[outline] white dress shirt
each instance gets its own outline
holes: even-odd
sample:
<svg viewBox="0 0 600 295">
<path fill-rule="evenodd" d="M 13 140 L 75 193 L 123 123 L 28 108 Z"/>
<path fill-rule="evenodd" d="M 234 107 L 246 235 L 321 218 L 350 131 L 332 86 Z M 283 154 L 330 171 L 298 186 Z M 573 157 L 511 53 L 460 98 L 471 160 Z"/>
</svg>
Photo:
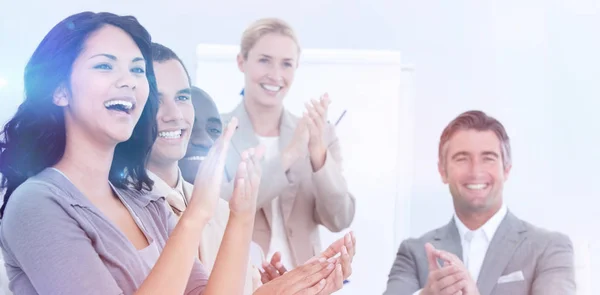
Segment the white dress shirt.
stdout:
<svg viewBox="0 0 600 295">
<path fill-rule="evenodd" d="M 489 247 L 489 244 L 508 211 L 506 206 L 503 204 L 499 211 L 495 214 L 482 226 L 478 229 L 472 231 L 468 229 L 466 225 L 455 215 L 454 218 L 461 240 L 463 255 L 463 262 L 469 271 L 474 281 L 477 282 L 478 277 L 486 254 Z"/>
<path fill-rule="evenodd" d="M 463 253 L 462 261 L 469 271 L 471 276 L 476 283 L 485 257 L 485 256 L 489 247 L 489 244 L 508 211 L 506 206 L 503 204 L 499 211 L 490 218 L 486 223 L 476 230 L 470 230 L 455 214 L 453 218 L 457 227 L 460 236 Z M 422 289 L 412 294 L 417 295 L 423 290 Z"/>
</svg>

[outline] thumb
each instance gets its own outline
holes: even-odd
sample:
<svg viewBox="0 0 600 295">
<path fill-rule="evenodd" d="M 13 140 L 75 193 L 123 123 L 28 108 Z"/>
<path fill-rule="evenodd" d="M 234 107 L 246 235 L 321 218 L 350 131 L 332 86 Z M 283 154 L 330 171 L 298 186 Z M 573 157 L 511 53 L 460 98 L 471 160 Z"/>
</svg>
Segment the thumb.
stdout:
<svg viewBox="0 0 600 295">
<path fill-rule="evenodd" d="M 429 271 L 431 271 L 439 269 L 439 266 L 437 262 L 437 255 L 435 254 L 436 250 L 434 246 L 430 243 L 426 243 L 425 245 L 425 249 L 427 257 L 429 269 Z"/>
</svg>

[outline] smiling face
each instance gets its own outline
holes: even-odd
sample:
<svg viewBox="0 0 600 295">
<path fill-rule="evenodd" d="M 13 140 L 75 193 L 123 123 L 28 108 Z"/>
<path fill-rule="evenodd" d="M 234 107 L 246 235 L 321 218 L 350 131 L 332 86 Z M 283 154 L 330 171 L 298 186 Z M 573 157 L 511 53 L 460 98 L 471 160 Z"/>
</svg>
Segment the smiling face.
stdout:
<svg viewBox="0 0 600 295">
<path fill-rule="evenodd" d="M 105 25 L 90 35 L 86 41 L 82 51 L 73 64 L 69 85 L 63 85 L 54 92 L 54 104 L 64 107 L 66 128 L 72 133 L 76 132 L 90 136 L 95 140 L 112 145 L 125 141 L 130 138 L 134 128 L 140 117 L 149 94 L 149 86 L 145 71 L 145 61 L 140 50 L 132 38 L 124 31 L 119 28 L 109 25 Z"/>
<path fill-rule="evenodd" d="M 205 156 L 206 156 L 216 140 L 221 136 L 223 126 L 218 110 L 213 100 L 206 93 L 197 88 L 192 90 L 192 98 L 195 111 L 195 119 L 192 133 L 185 157 L 179 163 L 183 178 L 187 181 L 193 183 L 199 167 Z"/>
<path fill-rule="evenodd" d="M 194 109 L 191 98 L 191 91 L 187 74 L 181 63 L 175 59 L 171 59 L 166 61 L 153 63 L 157 81 L 160 103 L 157 116 L 158 136 L 153 146 L 151 154 L 150 161 L 166 165 L 177 163 L 185 154 L 189 140 L 194 119 Z"/>
<path fill-rule="evenodd" d="M 298 46 L 292 38 L 276 33 L 270 33 L 261 37 L 248 52 L 247 57 L 240 55 L 238 57 L 238 66 L 245 76 L 245 80 L 244 97 L 257 104 L 268 107 L 281 105 L 283 99 L 294 81 L 295 71 L 298 65 L 299 51 Z"/>
<path fill-rule="evenodd" d="M 479 131 L 472 129 L 458 131 L 447 141 L 443 151 L 443 159 L 439 164 L 439 171 L 444 183 L 448 185 L 453 198 L 454 205 L 457 212 L 466 214 L 471 213 L 497 211 L 502 205 L 502 198 L 503 186 L 509 175 L 511 166 L 504 167 L 500 140 L 493 131 Z"/>
</svg>

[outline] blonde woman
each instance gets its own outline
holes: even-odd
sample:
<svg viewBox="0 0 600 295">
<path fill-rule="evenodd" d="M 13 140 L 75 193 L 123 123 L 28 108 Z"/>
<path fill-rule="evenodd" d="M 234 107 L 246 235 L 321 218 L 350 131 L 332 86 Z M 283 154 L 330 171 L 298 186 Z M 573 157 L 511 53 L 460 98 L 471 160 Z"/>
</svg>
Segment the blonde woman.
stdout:
<svg viewBox="0 0 600 295">
<path fill-rule="evenodd" d="M 327 93 L 320 98 L 306 103 L 306 111 L 301 118 L 295 116 L 284 108 L 283 101 L 293 83 L 301 52 L 298 40 L 292 28 L 285 21 L 270 18 L 256 21 L 245 30 L 242 36 L 240 53 L 237 58 L 238 67 L 245 77 L 245 82 L 242 101 L 231 113 L 222 115 L 225 123 L 234 117 L 239 119 L 239 127 L 232 139 L 232 148 L 229 152 L 226 165 L 226 177 L 229 182 L 222 191 L 221 197 L 227 198 L 231 195 L 236 168 L 241 160 L 240 155 L 241 151 L 260 144 L 266 147 L 265 157 L 262 162 L 263 180 L 259 189 L 253 239 L 271 259 L 270 263 L 263 262 L 263 282 L 268 281 L 295 267 L 300 265 L 321 252 L 321 243 L 317 225 L 322 225 L 334 232 L 339 232 L 349 227 L 355 215 L 355 199 L 348 190 L 346 182 L 341 172 L 342 162 L 339 142 L 332 125 L 327 123 L 327 111 L 330 101 Z M 350 275 L 355 239 L 350 235 L 346 236 L 344 246 L 339 250 L 347 260 L 343 265 L 344 279 Z"/>
</svg>

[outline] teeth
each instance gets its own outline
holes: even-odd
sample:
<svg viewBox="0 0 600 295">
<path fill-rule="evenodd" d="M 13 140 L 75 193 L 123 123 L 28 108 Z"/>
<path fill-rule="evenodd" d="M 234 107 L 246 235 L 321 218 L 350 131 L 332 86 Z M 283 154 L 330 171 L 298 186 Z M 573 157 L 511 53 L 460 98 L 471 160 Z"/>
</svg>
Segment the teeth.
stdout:
<svg viewBox="0 0 600 295">
<path fill-rule="evenodd" d="M 160 137 L 170 139 L 176 139 L 181 137 L 182 131 L 183 130 L 178 130 L 174 131 L 167 131 L 159 132 L 158 135 Z"/>
<path fill-rule="evenodd" d="M 186 160 L 193 161 L 204 161 L 205 157 L 203 156 L 193 156 L 185 158 Z"/>
<path fill-rule="evenodd" d="M 475 190 L 481 190 L 486 188 L 487 186 L 487 184 L 470 184 L 466 185 L 468 189 Z"/>
<path fill-rule="evenodd" d="M 112 100 L 105 102 L 105 107 L 108 107 L 106 108 L 116 105 L 121 105 L 124 109 L 128 110 L 132 108 L 133 106 L 133 104 L 131 102 L 122 100 Z"/>
<path fill-rule="evenodd" d="M 276 92 L 280 90 L 282 88 L 281 86 L 277 86 L 271 85 L 261 84 L 262 87 L 267 90 Z"/>
</svg>

